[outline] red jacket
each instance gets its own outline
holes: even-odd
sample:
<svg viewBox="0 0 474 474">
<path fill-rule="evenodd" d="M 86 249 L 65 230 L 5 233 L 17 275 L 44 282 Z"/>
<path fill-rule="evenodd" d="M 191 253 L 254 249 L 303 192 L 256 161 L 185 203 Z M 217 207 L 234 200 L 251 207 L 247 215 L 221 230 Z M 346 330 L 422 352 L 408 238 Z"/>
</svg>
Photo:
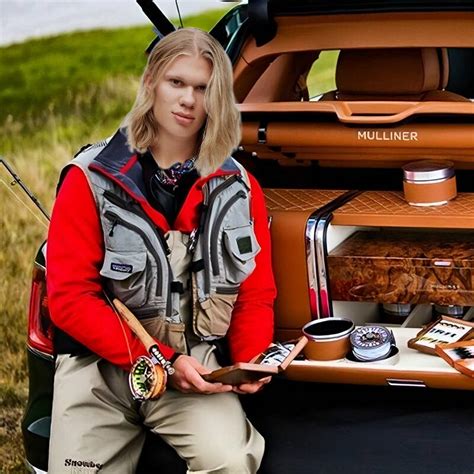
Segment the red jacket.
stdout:
<svg viewBox="0 0 474 474">
<path fill-rule="evenodd" d="M 50 314 L 54 324 L 95 353 L 126 370 L 130 369 L 132 363 L 138 356 L 146 354 L 146 350 L 138 339 L 132 334 L 127 325 L 122 323 L 104 299 L 99 271 L 103 263 L 104 245 L 100 221 L 92 192 L 82 171 L 78 168 L 72 167 L 61 186 L 53 209 L 47 245 L 47 282 Z M 266 209 L 262 190 L 253 176 L 249 175 L 252 193 L 251 210 L 254 219 L 255 233 L 262 250 L 256 257 L 256 269 L 241 285 L 227 336 L 233 362 L 248 361 L 268 346 L 273 337 L 273 303 L 276 293 L 271 264 L 270 234 L 268 230 Z M 202 199 L 202 185 L 208 178 L 200 178 L 192 187 L 176 219 L 173 228 L 186 233 L 191 232 L 198 224 L 198 212 Z M 144 203 L 143 208 L 159 227 L 165 232 L 171 229 L 165 218 L 148 204 Z M 157 341 L 165 357 L 169 358 L 175 353 L 173 349 Z"/>
</svg>

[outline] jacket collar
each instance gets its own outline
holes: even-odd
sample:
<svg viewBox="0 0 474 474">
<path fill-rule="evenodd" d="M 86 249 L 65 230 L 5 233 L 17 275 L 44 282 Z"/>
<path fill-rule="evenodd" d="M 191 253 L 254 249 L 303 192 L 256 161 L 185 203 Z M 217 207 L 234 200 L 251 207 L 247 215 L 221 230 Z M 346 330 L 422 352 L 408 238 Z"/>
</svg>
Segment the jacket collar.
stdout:
<svg viewBox="0 0 474 474">
<path fill-rule="evenodd" d="M 119 129 L 115 134 L 107 145 L 95 158 L 88 167 L 110 178 L 135 197 L 140 200 L 145 199 L 145 190 L 142 178 L 142 168 L 137 158 L 136 152 L 132 151 L 127 143 L 127 138 L 123 129 Z"/>
<path fill-rule="evenodd" d="M 117 181 L 127 190 L 140 199 L 145 199 L 145 190 L 142 178 L 142 167 L 135 151 L 131 150 L 127 142 L 126 134 L 124 129 L 119 129 L 112 138 L 108 144 L 94 159 L 88 167 L 103 174 Z M 231 157 L 228 157 L 218 170 L 208 176 L 197 180 L 201 184 L 216 176 L 239 173 L 240 171 Z"/>
<path fill-rule="evenodd" d="M 131 150 L 127 142 L 126 133 L 124 129 L 119 129 L 111 139 L 107 145 L 92 161 L 89 166 L 89 169 L 101 173 L 113 181 L 140 203 L 144 209 L 155 221 L 161 227 L 165 230 L 169 225 L 163 215 L 154 209 L 147 201 L 144 182 L 142 177 L 143 171 L 136 151 Z M 214 177 L 240 173 L 239 169 L 232 158 L 228 157 L 218 170 L 208 176 L 198 179 L 191 189 L 190 194 L 196 197 L 196 190 L 201 195 L 202 186 L 208 181 Z M 197 198 L 192 198 L 191 202 Z"/>
</svg>

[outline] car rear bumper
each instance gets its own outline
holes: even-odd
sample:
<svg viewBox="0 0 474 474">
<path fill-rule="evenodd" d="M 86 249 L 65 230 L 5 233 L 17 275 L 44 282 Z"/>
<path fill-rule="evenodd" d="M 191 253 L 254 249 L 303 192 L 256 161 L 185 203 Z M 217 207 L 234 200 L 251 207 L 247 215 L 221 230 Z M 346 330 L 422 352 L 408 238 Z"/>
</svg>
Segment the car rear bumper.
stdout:
<svg viewBox="0 0 474 474">
<path fill-rule="evenodd" d="M 29 374 L 29 397 L 22 423 L 22 430 L 26 459 L 26 464 L 30 472 L 39 473 L 46 472 L 48 459 L 49 442 L 53 389 L 54 363 L 54 358 L 46 358 L 41 356 L 28 348 L 27 355 Z"/>
</svg>

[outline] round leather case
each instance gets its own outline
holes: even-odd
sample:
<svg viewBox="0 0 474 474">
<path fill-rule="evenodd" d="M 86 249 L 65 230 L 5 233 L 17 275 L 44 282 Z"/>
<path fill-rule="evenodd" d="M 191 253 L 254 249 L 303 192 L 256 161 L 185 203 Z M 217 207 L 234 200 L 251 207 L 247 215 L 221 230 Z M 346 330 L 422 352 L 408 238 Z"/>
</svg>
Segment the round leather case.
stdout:
<svg viewBox="0 0 474 474">
<path fill-rule="evenodd" d="M 334 360 L 344 358 L 350 349 L 350 342 L 349 337 L 355 326 L 353 322 L 344 318 L 326 318 L 315 320 L 308 323 L 303 327 L 303 333 L 309 339 L 304 349 L 304 353 L 307 359 L 314 360 Z"/>
</svg>

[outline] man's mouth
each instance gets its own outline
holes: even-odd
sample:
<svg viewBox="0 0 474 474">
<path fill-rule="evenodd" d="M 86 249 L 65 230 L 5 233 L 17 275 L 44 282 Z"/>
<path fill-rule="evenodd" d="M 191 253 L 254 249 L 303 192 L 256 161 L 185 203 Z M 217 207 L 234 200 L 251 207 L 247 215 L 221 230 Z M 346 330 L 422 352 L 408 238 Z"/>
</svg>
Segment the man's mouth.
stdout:
<svg viewBox="0 0 474 474">
<path fill-rule="evenodd" d="M 172 112 L 174 113 L 173 114 L 178 122 L 178 123 L 185 124 L 189 124 L 193 122 L 194 118 L 193 116 L 185 114 Z"/>
</svg>

